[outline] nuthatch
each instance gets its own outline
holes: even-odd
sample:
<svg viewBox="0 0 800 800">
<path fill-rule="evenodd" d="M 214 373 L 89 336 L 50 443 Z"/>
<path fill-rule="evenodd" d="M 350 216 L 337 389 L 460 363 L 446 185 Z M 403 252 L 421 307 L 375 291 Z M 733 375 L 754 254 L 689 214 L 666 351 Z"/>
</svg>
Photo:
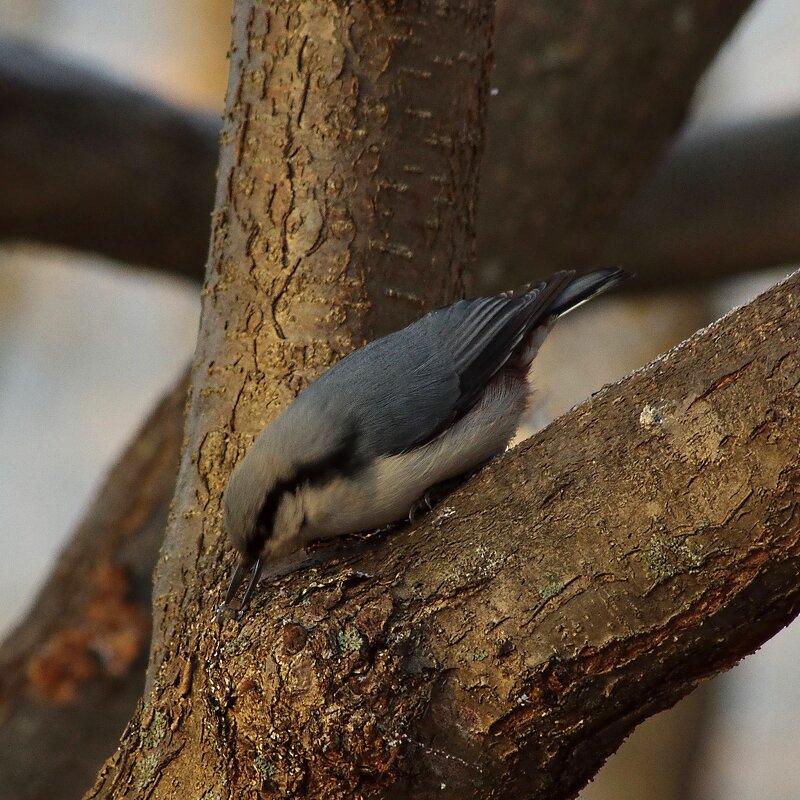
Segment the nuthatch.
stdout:
<svg viewBox="0 0 800 800">
<path fill-rule="evenodd" d="M 620 269 L 601 269 L 576 278 L 573 271 L 560 271 L 535 287 L 491 297 L 462 301 L 430 313 L 403 329 L 372 342 L 343 358 L 300 394 L 259 436 L 231 474 L 224 498 L 224 529 L 241 556 L 217 619 L 227 610 L 248 572 L 251 578 L 237 612 L 240 617 L 257 581 L 263 563 L 275 561 L 315 540 L 378 528 L 403 519 L 431 487 L 474 470 L 507 448 L 529 401 L 528 368 L 556 318 L 629 276 Z"/>
</svg>

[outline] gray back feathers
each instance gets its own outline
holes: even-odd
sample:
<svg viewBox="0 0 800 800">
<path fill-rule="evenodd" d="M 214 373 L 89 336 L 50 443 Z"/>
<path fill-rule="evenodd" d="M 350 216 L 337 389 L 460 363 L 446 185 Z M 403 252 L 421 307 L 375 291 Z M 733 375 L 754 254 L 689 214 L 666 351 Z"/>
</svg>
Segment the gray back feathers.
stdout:
<svg viewBox="0 0 800 800">
<path fill-rule="evenodd" d="M 341 360 L 306 389 L 265 432 L 274 427 L 272 447 L 287 450 L 286 457 L 305 461 L 343 445 L 346 439 L 352 439 L 354 468 L 360 462 L 409 450 L 431 439 L 475 406 L 488 382 L 505 366 L 529 333 L 622 279 L 624 272 L 612 270 L 599 270 L 576 279 L 571 271 L 558 272 L 541 284 L 518 293 L 462 301 L 430 313 L 405 328 L 362 347 Z"/>
<path fill-rule="evenodd" d="M 558 316 L 626 277 L 625 272 L 602 269 L 575 279 L 574 272 L 559 272 L 537 286 L 498 296 L 461 301 L 428 314 L 407 327 L 360 348 L 337 363 L 299 395 L 293 403 L 263 431 L 231 476 L 225 499 L 226 528 L 236 548 L 254 555 L 270 532 L 281 498 L 304 483 L 320 484 L 334 476 L 349 476 L 382 457 L 409 451 L 435 438 L 471 410 L 479 401 L 489 382 L 523 349 L 532 332 L 545 328 Z"/>
</svg>

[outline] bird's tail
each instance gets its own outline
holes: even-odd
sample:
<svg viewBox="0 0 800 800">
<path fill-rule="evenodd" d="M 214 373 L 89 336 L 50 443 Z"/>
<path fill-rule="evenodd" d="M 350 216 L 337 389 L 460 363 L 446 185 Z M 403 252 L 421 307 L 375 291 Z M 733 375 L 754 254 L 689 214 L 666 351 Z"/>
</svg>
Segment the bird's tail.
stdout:
<svg viewBox="0 0 800 800">
<path fill-rule="evenodd" d="M 547 309 L 547 316 L 559 316 L 563 315 L 604 291 L 631 277 L 630 274 L 619 268 L 606 268 L 593 271 L 575 278 L 552 300 Z"/>
</svg>

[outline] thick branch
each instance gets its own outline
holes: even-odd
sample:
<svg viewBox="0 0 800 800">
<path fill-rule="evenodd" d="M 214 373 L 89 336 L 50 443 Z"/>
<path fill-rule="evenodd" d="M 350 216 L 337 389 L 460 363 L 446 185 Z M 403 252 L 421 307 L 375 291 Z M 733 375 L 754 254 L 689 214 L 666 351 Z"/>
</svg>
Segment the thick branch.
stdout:
<svg viewBox="0 0 800 800">
<path fill-rule="evenodd" d="M 653 364 L 600 394 L 489 467 L 416 528 L 393 535 L 366 551 L 343 554 L 262 586 L 251 615 L 217 634 L 210 619 L 223 587 L 204 599 L 208 622 L 194 627 L 182 670 L 161 669 L 150 711 L 127 730 L 120 759 L 110 767 L 98 789 L 136 778 L 125 753 L 158 763 L 172 786 L 187 779 L 181 754 L 192 745 L 190 719 L 200 717 L 223 760 L 197 785 L 199 794 L 231 781 L 275 796 L 462 798 L 570 798 L 641 719 L 675 702 L 701 679 L 728 667 L 785 625 L 800 610 L 800 496 L 800 358 L 799 274 L 695 337 Z"/>
<path fill-rule="evenodd" d="M 195 278 L 200 275 L 208 247 L 219 124 L 211 115 L 189 112 L 89 70 L 41 53 L 31 46 L 0 39 L 0 184 L 7 189 L 0 194 L 0 237 L 28 239 L 97 252 L 130 263 L 142 263 Z"/>
<path fill-rule="evenodd" d="M 190 668 L 187 674 L 190 679 L 191 677 L 191 670 Z M 152 722 L 152 718 L 150 721 Z"/>
<path fill-rule="evenodd" d="M 140 697 L 150 631 L 151 576 L 174 488 L 187 383 L 183 379 L 158 407 L 110 474 L 25 619 L 4 642 L 0 651 L 0 771 L 3 797 L 16 800 L 80 797 L 113 747 Z"/>
</svg>

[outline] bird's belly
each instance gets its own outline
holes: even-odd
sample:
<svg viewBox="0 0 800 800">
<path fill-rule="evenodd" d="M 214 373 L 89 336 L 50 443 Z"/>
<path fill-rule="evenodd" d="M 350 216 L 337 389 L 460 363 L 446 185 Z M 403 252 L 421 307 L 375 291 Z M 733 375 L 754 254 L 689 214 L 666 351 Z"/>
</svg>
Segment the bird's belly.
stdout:
<svg viewBox="0 0 800 800">
<path fill-rule="evenodd" d="M 403 482 L 390 486 L 382 480 L 380 467 L 376 465 L 354 479 L 344 479 L 306 496 L 305 521 L 302 532 L 305 541 L 376 529 L 405 518 L 415 501 L 430 487 L 423 476 L 405 475 Z"/>
<path fill-rule="evenodd" d="M 473 470 L 504 450 L 516 429 L 527 402 L 527 382 L 510 375 L 500 377 L 489 388 L 478 405 L 464 417 L 434 440 L 408 452 L 379 458 L 354 477 L 342 477 L 318 487 L 309 487 L 304 494 L 304 509 L 305 521 L 301 535 L 305 541 L 378 528 L 405 518 L 414 504 L 431 487 L 441 482 Z"/>
</svg>

